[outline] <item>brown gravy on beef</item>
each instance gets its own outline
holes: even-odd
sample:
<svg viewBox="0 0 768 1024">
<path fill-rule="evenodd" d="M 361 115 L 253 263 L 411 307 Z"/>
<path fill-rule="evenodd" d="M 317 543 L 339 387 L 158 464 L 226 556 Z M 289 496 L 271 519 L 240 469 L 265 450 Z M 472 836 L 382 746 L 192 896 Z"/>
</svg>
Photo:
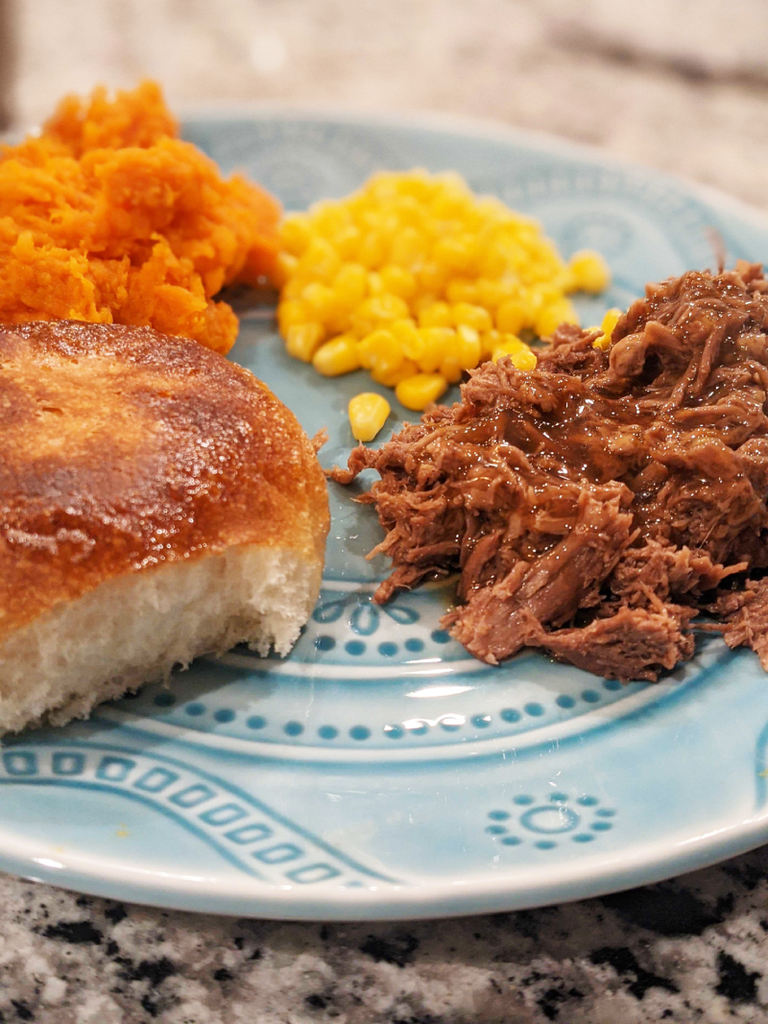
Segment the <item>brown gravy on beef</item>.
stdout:
<svg viewBox="0 0 768 1024">
<path fill-rule="evenodd" d="M 633 304 L 615 328 L 608 353 L 594 348 L 594 336 L 563 324 L 533 372 L 518 372 L 508 359 L 480 367 L 463 386 L 461 404 L 433 409 L 374 452 L 360 447 L 351 454 L 349 471 L 333 471 L 335 479 L 346 483 L 365 467 L 377 468 L 381 478 L 363 499 L 375 504 L 387 537 L 377 549 L 392 557 L 394 572 L 375 595 L 378 602 L 429 577 L 460 571 L 457 608 L 445 623 L 472 654 L 494 663 L 526 646 L 538 646 L 583 668 L 620 679 L 652 678 L 693 654 L 692 619 L 703 610 L 720 617 L 727 642 L 753 644 L 768 667 L 768 643 L 754 637 L 762 607 L 768 624 L 768 587 L 753 576 L 768 567 L 768 286 L 759 267 L 741 263 L 732 273 L 690 273 L 647 289 L 646 298 Z M 728 589 L 738 575 L 740 590 Z"/>
<path fill-rule="evenodd" d="M 595 483 L 617 478 L 639 459 L 643 443 L 643 429 L 652 423 L 652 416 L 638 407 L 636 402 L 623 404 L 608 401 L 589 392 L 581 382 L 564 380 L 552 391 L 556 402 L 552 410 L 535 417 L 515 409 L 502 409 L 481 417 L 466 426 L 456 428 L 451 437 L 454 443 L 484 447 L 503 443 L 517 448 L 527 456 L 547 460 L 549 470 L 570 478 L 583 476 Z M 622 442 L 616 444 L 617 428 L 621 433 Z"/>
</svg>

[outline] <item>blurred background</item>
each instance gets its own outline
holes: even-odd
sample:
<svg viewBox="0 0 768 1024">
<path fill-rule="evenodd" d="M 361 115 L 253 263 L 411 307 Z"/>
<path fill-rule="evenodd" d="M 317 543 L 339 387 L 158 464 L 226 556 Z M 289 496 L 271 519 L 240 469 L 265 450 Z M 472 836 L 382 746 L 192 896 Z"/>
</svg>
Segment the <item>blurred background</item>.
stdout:
<svg viewBox="0 0 768 1024">
<path fill-rule="evenodd" d="M 763 0 L 472 0 L 83 0 L 0 0 L 0 113 L 6 126 L 29 127 L 41 121 L 65 91 L 88 91 L 96 82 L 125 87 L 148 75 L 161 81 L 175 110 L 213 104 L 271 101 L 400 112 L 435 111 L 486 118 L 554 133 L 715 185 L 763 208 L 768 205 L 768 4 Z"/>
</svg>

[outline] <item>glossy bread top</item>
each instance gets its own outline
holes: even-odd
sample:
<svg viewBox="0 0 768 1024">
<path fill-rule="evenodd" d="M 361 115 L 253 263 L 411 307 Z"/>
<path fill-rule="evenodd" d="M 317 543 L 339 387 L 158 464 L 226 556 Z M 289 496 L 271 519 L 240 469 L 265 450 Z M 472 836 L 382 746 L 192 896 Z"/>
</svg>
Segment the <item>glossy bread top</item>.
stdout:
<svg viewBox="0 0 768 1024">
<path fill-rule="evenodd" d="M 329 521 L 326 486 L 313 447 L 291 412 L 251 373 L 192 341 L 162 335 L 149 328 L 62 321 L 29 323 L 0 330 L 0 640 L 63 601 L 72 601 L 111 577 L 224 550 L 231 545 L 254 544 L 292 548 L 312 562 L 322 562 Z"/>
</svg>

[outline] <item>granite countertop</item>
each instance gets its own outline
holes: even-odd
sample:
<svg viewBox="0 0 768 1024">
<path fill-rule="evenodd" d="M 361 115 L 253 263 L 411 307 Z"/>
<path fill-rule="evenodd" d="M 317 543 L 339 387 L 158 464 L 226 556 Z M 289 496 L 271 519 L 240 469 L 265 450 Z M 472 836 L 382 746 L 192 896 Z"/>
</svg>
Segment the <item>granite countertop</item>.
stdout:
<svg viewBox="0 0 768 1024">
<path fill-rule="evenodd" d="M 303 924 L 219 918 L 126 905 L 5 878 L 0 882 L 0 1020 L 72 1024 L 269 1024 L 528 1024 L 644 1024 L 655 1021 L 716 1023 L 768 1021 L 768 847 L 717 866 L 664 883 L 598 899 L 524 912 L 429 922 L 385 924 Z"/>
<path fill-rule="evenodd" d="M 63 1024 L 293 1024 L 334 1021 L 344 1024 L 644 1024 L 650 1022 L 768 1022 L 768 847 L 710 869 L 628 893 L 540 910 L 443 921 L 394 924 L 315 925 L 215 918 L 121 904 L 0 876 L 0 1024 L 23 1021 Z M 342 104 L 359 108 L 438 110 L 485 116 L 594 143 L 610 152 L 714 184 L 758 205 L 768 206 L 768 65 L 763 52 L 768 13 L 760 0 L 699 0 L 693 17 L 689 0 L 647 0 L 640 20 L 628 0 L 477 0 L 392 1 L 389 5 L 302 0 L 257 5 L 239 1 L 185 4 L 182 25 L 179 0 L 68 0 L 17 4 L 16 123 L 35 123 L 65 89 L 86 89 L 99 79 L 122 85 L 148 73 L 162 78 L 174 104 L 256 99 Z"/>
</svg>

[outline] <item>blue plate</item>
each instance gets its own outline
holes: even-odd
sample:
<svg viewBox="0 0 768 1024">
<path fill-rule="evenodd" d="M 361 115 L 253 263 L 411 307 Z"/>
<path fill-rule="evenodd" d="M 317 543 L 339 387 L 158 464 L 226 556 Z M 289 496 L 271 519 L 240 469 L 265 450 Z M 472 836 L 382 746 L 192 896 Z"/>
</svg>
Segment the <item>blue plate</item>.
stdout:
<svg viewBox="0 0 768 1024">
<path fill-rule="evenodd" d="M 351 501 L 355 490 L 331 486 L 333 519 L 323 591 L 311 620 L 290 658 L 263 660 L 241 648 L 216 661 L 202 660 L 172 682 L 98 709 L 91 721 L 7 740 L 0 751 L 0 868 L 105 896 L 192 910 L 296 919 L 402 918 L 512 909 L 593 895 L 699 867 L 767 841 L 768 680 L 751 651 L 729 652 L 715 636 L 701 642 L 693 661 L 660 684 L 620 686 L 530 653 L 494 669 L 475 661 L 439 627 L 451 587 L 427 586 L 378 609 L 371 593 L 388 566 L 364 557 L 380 536 L 375 514 Z M 227 169 L 242 167 L 293 208 L 349 192 L 377 168 L 457 169 L 476 188 L 540 218 L 565 255 L 585 246 L 599 248 L 610 262 L 615 280 L 608 294 L 582 304 L 584 322 L 597 322 L 606 306 L 624 306 L 650 280 L 713 264 L 712 229 L 723 239 L 729 258 L 761 259 L 768 251 L 768 227 L 757 213 L 646 169 L 628 167 L 567 145 L 511 132 L 267 112 L 189 120 L 185 133 Z M 321 461 L 343 464 L 352 443 L 345 412 L 349 396 L 372 385 L 361 373 L 331 382 L 286 357 L 269 309 L 245 316 L 233 358 L 254 371 L 297 413 L 309 435 L 326 426 L 331 436 Z M 396 408 L 389 430 L 409 414 Z"/>
</svg>

